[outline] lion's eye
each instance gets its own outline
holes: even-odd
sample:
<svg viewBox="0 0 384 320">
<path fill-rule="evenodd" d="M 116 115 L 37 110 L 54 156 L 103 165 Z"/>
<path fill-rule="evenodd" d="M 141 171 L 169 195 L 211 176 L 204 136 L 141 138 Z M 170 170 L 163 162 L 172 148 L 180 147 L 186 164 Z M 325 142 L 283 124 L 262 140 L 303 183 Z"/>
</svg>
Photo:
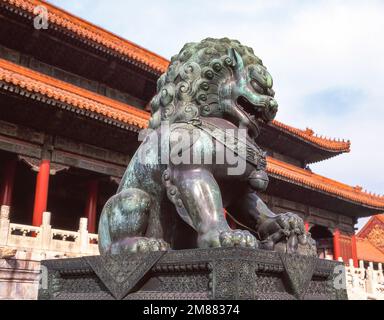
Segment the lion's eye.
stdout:
<svg viewBox="0 0 384 320">
<path fill-rule="evenodd" d="M 251 84 L 254 90 L 257 92 L 261 94 L 264 94 L 264 89 L 258 84 L 256 80 L 251 80 Z"/>
</svg>

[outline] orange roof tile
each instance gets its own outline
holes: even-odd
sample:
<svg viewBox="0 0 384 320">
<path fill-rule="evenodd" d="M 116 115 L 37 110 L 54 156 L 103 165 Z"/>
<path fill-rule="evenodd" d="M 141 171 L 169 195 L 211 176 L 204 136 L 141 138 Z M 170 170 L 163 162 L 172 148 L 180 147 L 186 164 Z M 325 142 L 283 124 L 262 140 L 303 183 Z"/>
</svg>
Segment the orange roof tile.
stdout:
<svg viewBox="0 0 384 320">
<path fill-rule="evenodd" d="M 122 122 L 127 124 L 136 126 L 140 128 L 145 128 L 150 117 L 149 113 L 109 98 L 94 93 L 89 91 L 40 73 L 17 65 L 6 60 L 0 59 L 0 81 L 15 85 L 28 91 L 41 94 L 47 97 L 70 105 L 80 109 L 85 109 Z"/>
<path fill-rule="evenodd" d="M 2 0 L 2 1 L 33 14 L 35 7 L 41 5 L 46 7 L 48 11 L 48 21 L 59 26 L 67 29 L 82 37 L 97 43 L 126 56 L 149 67 L 159 73 L 165 72 L 168 66 L 169 61 L 162 57 L 152 52 L 101 28 L 85 20 L 75 16 L 55 6 L 44 1 L 34 0 Z"/>
<path fill-rule="evenodd" d="M 384 209 L 384 196 L 371 194 L 363 191 L 360 187 L 353 187 L 319 175 L 312 172 L 281 161 L 274 158 L 268 157 L 267 162 L 267 170 L 269 174 L 280 177 L 286 178 L 290 181 L 298 183 L 330 194 L 338 196 L 347 200 L 350 200 L 357 203 L 377 208 L 379 210 Z"/>
<path fill-rule="evenodd" d="M 380 214 L 373 216 L 376 218 L 383 223 L 384 223 L 384 214 Z"/>
<path fill-rule="evenodd" d="M 306 141 L 315 144 L 315 145 L 328 150 L 339 152 L 350 152 L 350 141 L 339 140 L 321 137 L 314 133 L 314 131 L 308 128 L 305 130 L 298 129 L 288 125 L 282 123 L 276 120 L 271 123 L 278 128 L 294 135 L 297 137 L 301 138 Z"/>
<path fill-rule="evenodd" d="M 371 261 L 373 262 L 384 263 L 384 252 L 383 252 L 376 247 L 367 239 L 357 237 L 357 256 L 358 260 Z"/>
<path fill-rule="evenodd" d="M 103 29 L 85 20 L 75 16 L 59 8 L 44 1 L 36 0 L 1 0 L 28 12 L 33 13 L 33 9 L 39 5 L 44 5 L 48 10 L 48 17 L 50 22 L 65 28 L 75 33 L 81 37 L 91 40 L 119 53 L 144 64 L 156 71 L 160 73 L 165 72 L 169 64 L 168 60 L 125 39 Z M 302 130 L 284 124 L 278 121 L 273 121 L 273 125 L 282 130 L 324 149 L 337 152 L 350 152 L 350 141 L 339 141 L 317 136 L 310 129 Z"/>
</svg>

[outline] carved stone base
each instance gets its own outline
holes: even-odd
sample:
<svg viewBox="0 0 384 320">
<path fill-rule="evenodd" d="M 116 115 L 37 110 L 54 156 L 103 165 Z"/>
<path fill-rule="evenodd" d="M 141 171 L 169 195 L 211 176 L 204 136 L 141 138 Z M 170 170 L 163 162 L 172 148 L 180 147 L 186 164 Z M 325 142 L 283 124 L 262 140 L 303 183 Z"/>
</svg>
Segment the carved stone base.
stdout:
<svg viewBox="0 0 384 320">
<path fill-rule="evenodd" d="M 217 248 L 215 249 L 199 249 L 137 254 L 130 254 L 110 256 L 98 256 L 67 259 L 41 261 L 48 271 L 48 278 L 42 278 L 42 284 L 47 286 L 39 291 L 39 299 L 65 300 L 80 299 L 257 299 L 347 299 L 346 291 L 338 287 L 344 283 L 343 263 L 303 256 L 283 254 L 271 251 L 237 248 Z"/>
</svg>

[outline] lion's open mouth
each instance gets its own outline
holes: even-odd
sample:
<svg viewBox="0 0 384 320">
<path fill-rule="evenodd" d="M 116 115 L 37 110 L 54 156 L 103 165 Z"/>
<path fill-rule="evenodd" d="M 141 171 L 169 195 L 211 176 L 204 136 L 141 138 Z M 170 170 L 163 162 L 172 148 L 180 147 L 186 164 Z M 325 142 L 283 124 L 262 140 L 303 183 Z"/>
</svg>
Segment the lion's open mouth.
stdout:
<svg viewBox="0 0 384 320">
<path fill-rule="evenodd" d="M 236 103 L 239 108 L 247 115 L 247 117 L 253 120 L 255 120 L 255 107 L 245 98 L 241 96 L 237 99 Z"/>
<path fill-rule="evenodd" d="M 257 110 L 257 107 L 250 102 L 249 101 L 249 100 L 242 96 L 241 96 L 236 99 L 236 105 L 237 107 L 246 118 L 248 118 L 252 128 L 249 128 L 256 134 L 251 134 L 252 136 L 255 135 L 255 138 L 258 134 L 259 130 L 258 120 L 262 119 L 261 112 Z M 239 125 L 238 123 L 235 125 Z"/>
<path fill-rule="evenodd" d="M 249 100 L 242 96 L 241 96 L 237 98 L 236 103 L 237 106 L 250 121 L 256 125 L 257 125 L 258 120 L 259 120 L 263 119 L 261 111 L 258 111 L 256 106 L 252 104 Z"/>
</svg>

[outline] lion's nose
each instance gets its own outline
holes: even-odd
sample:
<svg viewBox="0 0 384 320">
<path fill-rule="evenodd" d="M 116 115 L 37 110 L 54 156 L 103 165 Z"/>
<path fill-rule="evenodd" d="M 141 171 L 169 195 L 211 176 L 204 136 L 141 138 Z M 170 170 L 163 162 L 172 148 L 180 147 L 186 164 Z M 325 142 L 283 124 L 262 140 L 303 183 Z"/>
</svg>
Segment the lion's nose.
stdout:
<svg viewBox="0 0 384 320">
<path fill-rule="evenodd" d="M 263 120 L 267 122 L 272 121 L 275 117 L 278 110 L 278 104 L 275 99 L 271 98 L 268 101 L 268 102 L 267 106 L 262 114 Z"/>
<path fill-rule="evenodd" d="M 276 100 L 274 99 L 270 99 L 269 104 L 269 105 L 271 109 L 272 110 L 276 110 L 276 112 L 278 108 L 278 104 Z"/>
</svg>

